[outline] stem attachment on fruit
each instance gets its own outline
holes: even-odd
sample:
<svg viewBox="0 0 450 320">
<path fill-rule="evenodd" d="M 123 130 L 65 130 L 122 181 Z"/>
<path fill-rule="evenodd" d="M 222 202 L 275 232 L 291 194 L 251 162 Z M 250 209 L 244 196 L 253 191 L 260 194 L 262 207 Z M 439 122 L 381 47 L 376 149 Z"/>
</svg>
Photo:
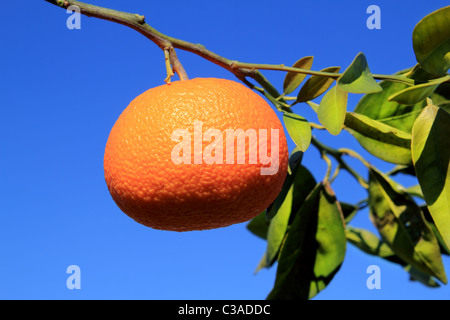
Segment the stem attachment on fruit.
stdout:
<svg viewBox="0 0 450 320">
<path fill-rule="evenodd" d="M 188 80 L 188 77 L 181 63 L 178 59 L 174 49 L 173 47 L 165 47 L 163 50 L 164 52 L 166 69 L 167 73 L 167 77 L 165 78 L 165 82 L 169 84 L 171 81 L 171 77 L 174 76 L 174 71 L 177 73 L 181 81 Z"/>
</svg>

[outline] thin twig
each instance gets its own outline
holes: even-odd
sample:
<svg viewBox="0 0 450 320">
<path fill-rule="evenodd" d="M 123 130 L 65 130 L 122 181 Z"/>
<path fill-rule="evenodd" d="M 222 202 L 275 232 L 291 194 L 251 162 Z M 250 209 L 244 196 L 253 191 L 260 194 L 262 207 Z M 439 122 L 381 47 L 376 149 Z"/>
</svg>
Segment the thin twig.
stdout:
<svg viewBox="0 0 450 320">
<path fill-rule="evenodd" d="M 118 23 L 134 29 L 152 41 L 162 49 L 169 48 L 172 66 L 181 79 L 187 79 L 187 75 L 176 56 L 174 48 L 179 49 L 193 53 L 230 71 L 239 79 L 250 86 L 251 82 L 245 81 L 247 77 L 251 77 L 263 87 L 272 97 L 276 98 L 281 95 L 268 80 L 261 74 L 259 70 L 274 70 L 295 72 L 312 75 L 317 75 L 329 77 L 335 79 L 339 78 L 342 74 L 318 71 L 289 67 L 282 65 L 277 65 L 246 63 L 228 59 L 206 49 L 203 45 L 191 43 L 186 41 L 174 38 L 161 33 L 146 23 L 143 15 L 128 13 L 97 6 L 73 0 L 44 0 L 48 2 L 61 7 L 66 8 L 72 5 L 76 6 L 80 9 L 80 13 L 90 17 L 94 17 Z M 373 75 L 375 79 L 389 80 L 401 82 L 409 84 L 415 84 L 412 80 L 400 75 Z"/>
<path fill-rule="evenodd" d="M 170 58 L 169 49 L 168 48 L 164 49 L 164 51 L 165 62 L 167 77 L 165 78 L 165 82 L 168 83 L 172 82 L 171 81 L 172 76 L 174 75 L 170 60 Z"/>
<path fill-rule="evenodd" d="M 317 148 L 321 154 L 326 153 L 332 156 L 338 163 L 341 169 L 345 170 L 357 180 L 363 188 L 368 189 L 368 182 L 341 157 L 346 154 L 338 150 L 330 147 L 326 145 L 319 141 L 313 136 L 311 140 L 311 144 Z"/>
</svg>

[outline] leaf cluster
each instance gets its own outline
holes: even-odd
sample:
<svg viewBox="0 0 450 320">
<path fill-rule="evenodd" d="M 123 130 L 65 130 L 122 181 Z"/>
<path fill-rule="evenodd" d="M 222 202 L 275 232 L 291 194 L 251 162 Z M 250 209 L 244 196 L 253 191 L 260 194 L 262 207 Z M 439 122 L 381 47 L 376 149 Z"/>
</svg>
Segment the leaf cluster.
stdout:
<svg viewBox="0 0 450 320">
<path fill-rule="evenodd" d="M 417 65 L 390 76 L 372 75 L 365 54 L 359 53 L 343 73 L 339 74 L 341 68 L 334 66 L 326 68 L 308 78 L 304 73 L 288 72 L 283 83 L 283 93 L 277 96 L 264 92 L 267 98 L 282 112 L 285 126 L 296 147 L 291 154 L 289 172 L 281 192 L 273 204 L 246 225 L 250 231 L 267 241 L 267 248 L 257 268 L 268 268 L 278 263 L 275 284 L 267 299 L 310 299 L 324 289 L 338 271 L 345 258 L 347 242 L 367 253 L 400 265 L 412 279 L 432 288 L 448 282 L 441 256 L 450 254 L 450 76 L 447 72 L 450 66 L 450 7 L 445 7 L 426 16 L 414 28 L 412 36 Z M 326 130 L 332 135 L 339 135 L 344 130 L 350 133 L 369 155 L 395 166 L 388 172 L 383 172 L 355 151 L 344 148 L 336 149 L 325 145 L 316 139 L 312 130 Z M 367 193 L 367 197 L 352 204 L 339 201 L 331 185 L 341 170 L 345 170 L 353 176 Z M 316 181 L 311 172 L 300 161 L 311 145 L 317 148 L 329 168 L 322 181 Z M 369 218 L 379 234 L 352 226 L 352 218 L 366 207 L 369 212 Z M 308 120 L 295 107 L 305 102 L 316 112 L 319 125 Z M 364 164 L 365 174 L 360 174 L 346 163 L 344 156 L 356 157 Z M 407 188 L 395 181 L 397 174 L 406 174 L 417 179 L 417 185 Z M 313 56 L 307 56 L 298 60 L 292 67 L 309 70 L 313 64 Z M 352 112 L 348 110 L 348 98 L 350 94 L 364 94 Z M 332 158 L 337 162 L 337 168 L 331 176 Z M 288 96 L 297 91 L 297 96 Z"/>
</svg>

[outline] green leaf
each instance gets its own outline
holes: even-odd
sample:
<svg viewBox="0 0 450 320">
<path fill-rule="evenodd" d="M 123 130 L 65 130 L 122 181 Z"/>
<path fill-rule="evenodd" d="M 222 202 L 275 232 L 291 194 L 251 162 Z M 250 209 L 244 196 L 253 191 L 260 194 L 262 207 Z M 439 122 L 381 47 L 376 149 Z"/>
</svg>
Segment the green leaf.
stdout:
<svg viewBox="0 0 450 320">
<path fill-rule="evenodd" d="M 286 95 L 294 91 L 301 83 L 305 78 L 307 75 L 302 73 L 294 72 L 288 72 L 284 80 L 283 86 L 284 94 Z M 296 62 L 292 67 L 310 70 L 312 66 L 313 60 L 313 56 L 308 56 L 302 58 Z"/>
<path fill-rule="evenodd" d="M 283 117 L 284 123 L 289 134 L 292 139 L 298 148 L 303 152 L 307 150 L 310 144 L 312 135 L 311 132 L 311 128 L 309 122 L 304 118 L 299 115 L 292 113 L 283 113 Z"/>
<path fill-rule="evenodd" d="M 377 83 L 370 72 L 365 55 L 363 53 L 359 53 L 355 58 L 348 68 L 344 71 L 343 75 L 338 79 L 337 84 L 341 90 L 353 93 L 373 93 L 382 91 L 382 87 Z"/>
<path fill-rule="evenodd" d="M 412 151 L 412 157 L 418 180 L 431 215 L 439 231 L 447 246 L 450 247 L 450 138 L 450 115 L 443 109 L 430 105 L 425 108 L 415 122 L 413 128 Z"/>
<path fill-rule="evenodd" d="M 281 190 L 277 197 L 271 205 L 267 208 L 266 215 L 266 219 L 269 220 L 273 219 L 274 217 L 277 213 L 280 207 L 283 203 L 290 189 L 293 182 L 294 177 L 294 173 L 290 173 L 292 174 L 287 174 L 286 178 L 284 182 Z"/>
<path fill-rule="evenodd" d="M 419 63 L 421 67 L 430 73 L 438 75 L 444 75 L 450 67 L 450 6 L 447 6 L 436 11 L 426 16 L 415 26 L 413 33 L 413 47 L 417 62 Z"/>
<path fill-rule="evenodd" d="M 413 166 L 412 164 L 410 165 L 397 165 L 386 173 L 389 176 L 394 176 L 399 174 L 403 174 L 408 175 L 415 176 L 415 171 Z"/>
<path fill-rule="evenodd" d="M 264 252 L 263 256 L 257 266 L 254 272 L 254 274 L 258 273 L 260 270 L 267 267 L 266 262 L 267 258 L 266 260 L 266 252 Z"/>
<path fill-rule="evenodd" d="M 401 91 L 396 93 L 387 99 L 390 101 L 395 101 L 399 103 L 408 105 L 415 104 L 424 100 L 432 94 L 437 88 L 438 84 L 432 84 L 426 83 L 407 88 Z"/>
<path fill-rule="evenodd" d="M 391 126 L 406 132 L 410 133 L 414 122 L 420 112 L 426 105 L 426 101 L 411 105 L 404 105 L 394 101 L 389 101 L 388 98 L 394 94 L 408 87 L 404 84 L 386 81 L 379 83 L 383 89 L 381 93 L 367 94 L 361 99 L 354 110 L 355 113 L 362 114 L 372 119 L 377 120 Z"/>
<path fill-rule="evenodd" d="M 387 99 L 390 101 L 395 101 L 401 104 L 412 105 L 420 102 L 424 100 L 428 97 L 430 97 L 440 84 L 450 79 L 450 76 L 447 76 L 433 80 L 430 80 L 429 82 L 413 86 L 402 90 L 394 94 Z"/>
<path fill-rule="evenodd" d="M 317 111 L 319 122 L 333 135 L 338 135 L 341 131 L 343 127 L 346 115 L 347 101 L 348 97 L 348 93 L 339 89 L 336 85 L 325 94 L 320 103 Z"/>
<path fill-rule="evenodd" d="M 293 151 L 291 153 L 289 157 L 289 165 L 288 170 L 289 174 L 292 174 L 297 166 L 302 163 L 301 162 L 303 157 L 303 153 L 304 152 L 300 151 L 298 147 L 295 147 Z"/>
<path fill-rule="evenodd" d="M 334 191 L 330 187 L 329 183 L 325 183 L 320 199 L 319 204 L 318 223 L 316 235 L 317 250 L 316 255 L 314 269 L 314 278 L 310 287 L 309 298 L 312 298 L 327 286 L 339 269 L 344 259 L 346 251 L 346 246 L 345 223 L 340 205 L 336 198 Z"/>
<path fill-rule="evenodd" d="M 350 226 L 346 226 L 346 237 L 348 241 L 366 253 L 384 258 L 390 257 L 395 255 L 388 245 L 382 241 L 374 234 L 367 230 Z"/>
<path fill-rule="evenodd" d="M 411 134 L 368 117 L 360 114 L 351 112 L 347 112 L 345 122 L 345 126 L 365 136 L 381 142 L 409 149 L 411 146 Z"/>
<path fill-rule="evenodd" d="M 346 244 L 344 224 L 341 210 L 332 190 L 328 184 L 318 183 L 311 192 L 294 218 L 281 251 L 279 259 L 277 273 L 274 287 L 270 293 L 267 299 L 297 299 L 306 300 L 314 296 L 328 284 L 339 269 L 345 256 Z"/>
<path fill-rule="evenodd" d="M 323 76 L 313 75 L 306 82 L 302 87 L 297 97 L 297 102 L 306 102 L 314 99 L 318 97 L 326 91 L 332 84 L 334 80 L 333 78 Z M 341 67 L 329 67 L 322 70 L 320 72 L 338 73 Z"/>
<path fill-rule="evenodd" d="M 397 256 L 407 263 L 421 271 L 435 277 L 444 283 L 448 282 L 446 276 L 437 239 L 427 223 L 420 209 L 408 194 L 393 181 L 375 168 L 369 169 L 369 195 L 370 217 L 372 221 L 377 228 L 383 240 L 392 250 Z"/>
<path fill-rule="evenodd" d="M 317 113 L 318 111 L 319 105 L 311 101 L 307 101 L 306 103 L 311 107 L 311 110 L 312 108 L 314 112 Z"/>
<path fill-rule="evenodd" d="M 282 101 L 275 98 L 270 94 L 266 91 L 264 91 L 264 94 L 267 99 L 279 110 L 281 111 L 284 109 L 282 108 L 286 108 L 290 107 L 289 105 Z"/>
<path fill-rule="evenodd" d="M 279 207 L 272 220 L 271 219 L 267 235 L 266 266 L 271 266 L 277 258 L 281 245 L 286 233 L 290 219 L 299 209 L 308 195 L 316 185 L 316 181 L 310 172 L 304 167 L 300 165 L 295 171 L 293 181 L 289 190 L 283 202 Z"/>
<path fill-rule="evenodd" d="M 413 79 L 415 84 L 419 84 L 428 82 L 430 80 L 435 79 L 441 77 L 438 75 L 432 74 L 428 72 L 419 65 L 421 64 L 417 64 L 407 73 L 407 77 Z"/>
<path fill-rule="evenodd" d="M 247 229 L 255 235 L 263 239 L 266 239 L 269 226 L 269 222 L 266 218 L 266 211 L 264 211 L 252 219 L 247 225 Z"/>
<path fill-rule="evenodd" d="M 412 126 L 415 120 L 426 105 L 426 100 L 413 105 L 403 105 L 393 101 L 388 101 L 388 97 L 406 88 L 406 85 L 399 83 L 385 81 L 380 83 L 383 90 L 382 92 L 364 95 L 357 105 L 354 111 L 356 113 L 361 114 L 407 133 L 411 133 Z M 412 164 L 411 153 L 410 149 L 391 145 L 387 143 L 368 137 L 360 133 L 349 130 L 351 133 L 366 150 L 375 156 L 387 162 L 404 165 L 408 165 Z"/>
</svg>

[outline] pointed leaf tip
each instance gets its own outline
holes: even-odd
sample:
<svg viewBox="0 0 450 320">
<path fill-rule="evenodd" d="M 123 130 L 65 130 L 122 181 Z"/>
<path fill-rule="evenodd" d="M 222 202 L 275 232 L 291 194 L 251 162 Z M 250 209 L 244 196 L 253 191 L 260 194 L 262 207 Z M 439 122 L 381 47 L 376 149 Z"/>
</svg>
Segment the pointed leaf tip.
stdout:
<svg viewBox="0 0 450 320">
<path fill-rule="evenodd" d="M 359 53 L 355 58 L 348 68 L 344 71 L 343 75 L 338 79 L 337 83 L 341 90 L 353 93 L 374 93 L 382 91 L 381 87 L 375 80 L 370 72 L 365 55 L 363 53 Z"/>
</svg>

